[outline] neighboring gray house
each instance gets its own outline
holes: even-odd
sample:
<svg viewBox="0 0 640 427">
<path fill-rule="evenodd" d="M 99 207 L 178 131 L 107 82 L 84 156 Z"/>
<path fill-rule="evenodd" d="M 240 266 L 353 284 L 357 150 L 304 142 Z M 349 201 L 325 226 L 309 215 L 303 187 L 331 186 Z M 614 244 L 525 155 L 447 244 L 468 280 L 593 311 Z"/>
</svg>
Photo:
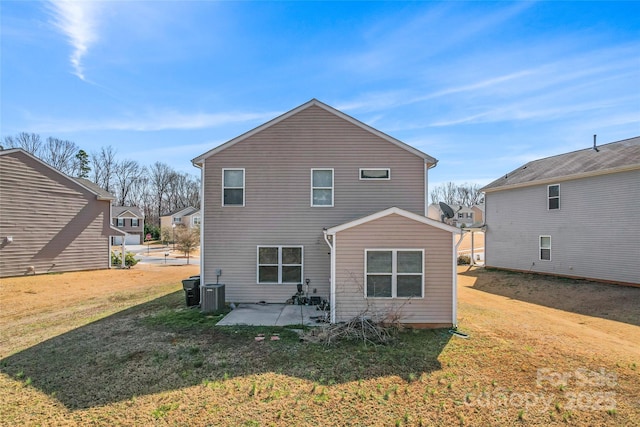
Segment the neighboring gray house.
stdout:
<svg viewBox="0 0 640 427">
<path fill-rule="evenodd" d="M 282 303 L 295 294 L 297 285 L 309 283 L 309 293 L 331 301 L 331 321 L 342 321 L 373 307 L 377 313 L 398 313 L 402 322 L 426 326 L 455 325 L 456 278 L 455 253 L 456 228 L 426 218 L 428 169 L 436 165 L 435 159 L 316 100 L 312 100 L 194 159 L 202 174 L 202 220 L 201 275 L 203 283 L 216 283 L 216 269 L 222 269 L 221 283 L 225 283 L 227 301 Z"/>
<path fill-rule="evenodd" d="M 55 169 L 34 156 L 21 149 L 0 150 L 0 277 L 57 272 L 109 268 L 110 256 L 110 236 L 125 234 L 111 226 L 111 203 L 114 197 L 86 179 L 70 177 Z"/>
<path fill-rule="evenodd" d="M 112 206 L 112 225 L 122 231 L 127 233 L 126 237 L 122 236 L 112 236 L 112 244 L 121 246 L 123 238 L 125 241 L 125 245 L 139 245 L 144 243 L 144 214 L 138 207 L 132 206 Z"/>
<path fill-rule="evenodd" d="M 486 265 L 492 267 L 598 280 L 626 284 L 640 284 L 640 271 L 636 265 L 640 255 L 640 235 L 638 228 L 640 221 L 640 137 L 634 138 L 533 161 L 509 173 L 485 187 L 485 221 L 487 225 L 485 237 Z"/>
</svg>

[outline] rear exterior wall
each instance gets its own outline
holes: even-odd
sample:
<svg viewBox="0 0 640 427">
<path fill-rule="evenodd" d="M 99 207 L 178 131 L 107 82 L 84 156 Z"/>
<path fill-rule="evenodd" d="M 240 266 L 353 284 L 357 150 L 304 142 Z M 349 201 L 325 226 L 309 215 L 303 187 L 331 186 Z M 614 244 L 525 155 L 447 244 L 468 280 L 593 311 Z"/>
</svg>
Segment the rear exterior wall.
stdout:
<svg viewBox="0 0 640 427">
<path fill-rule="evenodd" d="M 336 240 L 336 322 L 347 321 L 357 316 L 364 315 L 376 317 L 387 314 L 397 317 L 401 323 L 428 325 L 451 325 L 453 312 L 453 238 L 452 233 L 393 214 L 337 233 Z M 365 280 L 365 249 L 424 249 L 424 298 L 401 298 L 395 299 L 365 298 L 364 286 Z"/>
<path fill-rule="evenodd" d="M 303 277 L 310 279 L 310 290 L 316 289 L 316 295 L 329 299 L 330 286 L 330 253 L 323 236 L 323 228 L 340 224 L 393 206 L 424 215 L 425 201 L 425 164 L 423 159 L 369 132 L 318 107 L 312 106 L 207 158 L 204 166 L 202 207 L 203 223 L 203 283 L 216 283 L 215 269 L 222 269 L 221 283 L 226 283 L 226 300 L 236 302 L 284 302 L 296 292 L 296 285 L 257 284 L 257 246 L 262 245 L 302 245 L 304 250 Z M 245 168 L 245 207 L 222 207 L 222 168 Z M 311 207 L 311 168 L 334 168 L 334 207 Z M 384 168 L 391 168 L 391 181 L 359 181 L 359 168 Z"/>
</svg>

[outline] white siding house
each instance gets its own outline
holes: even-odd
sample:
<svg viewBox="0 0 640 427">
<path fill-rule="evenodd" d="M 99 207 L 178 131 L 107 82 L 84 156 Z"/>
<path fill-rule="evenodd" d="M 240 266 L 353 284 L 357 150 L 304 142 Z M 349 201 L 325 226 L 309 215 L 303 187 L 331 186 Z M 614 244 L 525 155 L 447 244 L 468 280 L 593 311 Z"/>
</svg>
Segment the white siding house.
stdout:
<svg viewBox="0 0 640 427">
<path fill-rule="evenodd" d="M 621 141 L 529 162 L 483 188 L 485 192 L 485 221 L 487 225 L 485 238 L 486 266 L 492 267 L 627 284 L 640 285 L 640 269 L 636 266 L 640 255 L 640 234 L 638 227 L 640 223 L 640 137 Z"/>
</svg>

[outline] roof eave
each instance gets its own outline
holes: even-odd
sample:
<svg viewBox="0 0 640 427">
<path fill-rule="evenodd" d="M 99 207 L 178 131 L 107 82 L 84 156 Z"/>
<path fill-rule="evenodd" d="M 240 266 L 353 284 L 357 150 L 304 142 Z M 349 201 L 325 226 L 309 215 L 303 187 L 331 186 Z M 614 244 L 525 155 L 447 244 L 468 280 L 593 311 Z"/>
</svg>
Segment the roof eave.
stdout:
<svg viewBox="0 0 640 427">
<path fill-rule="evenodd" d="M 633 165 L 628 165 L 620 167 L 593 171 L 576 174 L 539 179 L 518 183 L 491 187 L 491 184 L 480 189 L 480 191 L 487 193 L 520 188 L 538 185 L 542 185 L 566 181 L 591 177 L 599 176 L 636 170 L 640 170 L 640 164 L 635 164 Z"/>
<path fill-rule="evenodd" d="M 388 216 L 392 214 L 396 214 L 412 220 L 444 230 L 453 233 L 458 234 L 461 232 L 459 228 L 442 223 L 427 217 L 410 212 L 397 207 L 392 207 L 383 210 L 346 223 L 331 227 L 326 230 L 328 235 L 334 235 L 339 232 Z"/>
</svg>

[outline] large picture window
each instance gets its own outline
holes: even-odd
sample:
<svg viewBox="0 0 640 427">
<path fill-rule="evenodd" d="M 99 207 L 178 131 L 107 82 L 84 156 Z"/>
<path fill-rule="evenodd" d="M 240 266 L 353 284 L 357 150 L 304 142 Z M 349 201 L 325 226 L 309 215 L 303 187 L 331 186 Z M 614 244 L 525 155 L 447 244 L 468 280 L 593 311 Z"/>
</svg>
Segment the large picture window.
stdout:
<svg viewBox="0 0 640 427">
<path fill-rule="evenodd" d="M 303 246 L 259 246 L 257 257 L 258 274 L 257 281 L 261 284 L 301 284 L 303 272 Z"/>
<path fill-rule="evenodd" d="M 549 210 L 553 210 L 560 209 L 560 202 L 559 185 L 549 185 L 548 188 L 548 208 Z"/>
<path fill-rule="evenodd" d="M 551 260 L 551 236 L 540 236 L 539 240 L 539 244 L 540 260 Z"/>
<path fill-rule="evenodd" d="M 245 169 L 223 169 L 223 206 L 245 206 Z"/>
<path fill-rule="evenodd" d="M 400 250 L 396 249 L 382 250 L 365 250 L 365 278 L 366 286 L 365 297 L 388 298 L 402 298 L 423 297 L 424 273 L 424 250 Z"/>
<path fill-rule="evenodd" d="M 311 176 L 312 185 L 311 196 L 311 207 L 332 207 L 334 204 L 334 169 L 311 169 Z"/>
</svg>

